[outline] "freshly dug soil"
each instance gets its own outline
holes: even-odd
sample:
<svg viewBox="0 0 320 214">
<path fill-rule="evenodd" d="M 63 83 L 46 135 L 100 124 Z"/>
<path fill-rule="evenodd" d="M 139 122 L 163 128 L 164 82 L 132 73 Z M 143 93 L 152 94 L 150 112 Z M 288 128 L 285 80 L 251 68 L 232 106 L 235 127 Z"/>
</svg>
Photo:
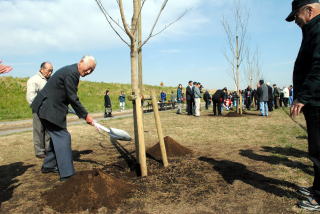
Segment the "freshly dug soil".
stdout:
<svg viewBox="0 0 320 214">
<path fill-rule="evenodd" d="M 176 157 L 185 156 L 189 154 L 192 154 L 192 150 L 189 149 L 181 145 L 169 136 L 166 136 L 164 139 L 166 150 L 167 156 L 168 158 L 172 157 Z M 152 147 L 148 149 L 146 153 L 156 160 L 162 160 L 160 145 L 159 141 L 157 144 Z"/>
<path fill-rule="evenodd" d="M 123 181 L 106 174 L 101 169 L 95 169 L 93 170 L 80 172 L 66 181 L 62 184 L 44 193 L 43 196 L 48 206 L 59 212 L 77 212 L 85 210 L 94 211 L 102 207 L 106 207 L 112 209 L 118 206 L 122 200 L 129 197 L 130 193 L 134 191 L 134 186 Z"/>
</svg>

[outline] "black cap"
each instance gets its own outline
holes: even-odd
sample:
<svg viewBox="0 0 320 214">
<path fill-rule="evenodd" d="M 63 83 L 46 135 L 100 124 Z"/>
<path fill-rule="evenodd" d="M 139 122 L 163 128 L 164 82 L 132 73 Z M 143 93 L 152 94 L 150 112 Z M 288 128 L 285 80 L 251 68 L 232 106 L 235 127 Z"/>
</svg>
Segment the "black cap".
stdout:
<svg viewBox="0 0 320 214">
<path fill-rule="evenodd" d="M 309 4 L 315 3 L 319 3 L 320 1 L 320 0 L 293 0 L 292 3 L 292 10 L 291 12 L 286 19 L 286 21 L 290 22 L 294 20 L 296 18 L 294 17 L 298 10 L 303 6 Z"/>
</svg>

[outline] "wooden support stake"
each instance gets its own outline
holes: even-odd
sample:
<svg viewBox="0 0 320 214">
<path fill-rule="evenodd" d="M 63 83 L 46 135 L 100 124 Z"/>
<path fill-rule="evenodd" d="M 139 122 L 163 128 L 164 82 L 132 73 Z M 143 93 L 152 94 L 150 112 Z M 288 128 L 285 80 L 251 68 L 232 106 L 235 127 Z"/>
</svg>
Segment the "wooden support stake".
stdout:
<svg viewBox="0 0 320 214">
<path fill-rule="evenodd" d="M 158 135 L 159 139 L 161 153 L 164 167 L 166 167 L 168 166 L 168 162 L 167 157 L 166 150 L 165 146 L 163 133 L 161 123 L 159 114 L 158 105 L 156 98 L 155 92 L 153 90 L 152 95 L 152 102 L 154 114 L 155 121 Z"/>
<path fill-rule="evenodd" d="M 141 106 L 141 99 L 139 91 L 138 91 L 134 94 L 138 95 L 136 97 L 136 113 L 137 127 L 139 143 L 139 161 L 141 173 L 141 176 L 147 176 L 147 172 L 146 155 L 145 144 L 144 135 L 143 122 Z"/>
</svg>

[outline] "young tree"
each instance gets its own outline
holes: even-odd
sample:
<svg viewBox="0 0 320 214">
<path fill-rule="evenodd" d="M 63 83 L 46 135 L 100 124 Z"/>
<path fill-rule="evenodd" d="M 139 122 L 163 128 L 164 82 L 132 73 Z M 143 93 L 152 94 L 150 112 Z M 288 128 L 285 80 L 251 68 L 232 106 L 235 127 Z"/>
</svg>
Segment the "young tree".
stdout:
<svg viewBox="0 0 320 214">
<path fill-rule="evenodd" d="M 103 6 L 100 0 L 95 0 L 99 7 L 101 11 L 104 15 L 108 23 L 113 30 L 118 36 L 130 49 L 131 73 L 131 82 L 132 92 L 135 98 L 134 107 L 134 120 L 135 136 L 136 150 L 137 158 L 139 162 L 141 170 L 141 175 L 146 177 L 147 173 L 146 162 L 146 157 L 144 139 L 143 121 L 142 117 L 141 100 L 142 78 L 142 54 L 138 63 L 138 53 L 141 52 L 143 46 L 153 37 L 161 33 L 162 32 L 185 15 L 186 11 L 174 21 L 166 25 L 158 32 L 154 32 L 159 19 L 167 4 L 169 0 L 164 0 L 161 6 L 150 31 L 146 39 L 142 42 L 141 35 L 141 12 L 146 0 L 132 0 L 132 6 L 133 11 L 131 19 L 131 24 L 129 25 L 126 18 L 124 11 L 123 0 L 116 0 L 120 13 L 122 25 L 115 20 L 107 11 Z M 125 33 L 129 39 L 129 42 L 121 35 L 124 35 L 118 31 L 120 30 Z M 139 76 L 137 71 L 139 63 Z"/>
<path fill-rule="evenodd" d="M 248 10 L 241 4 L 240 0 L 235 0 L 234 3 L 233 14 L 229 20 L 224 16 L 221 22 L 227 37 L 228 47 L 227 51 L 225 51 L 224 55 L 231 67 L 232 75 L 234 82 L 236 87 L 237 93 L 240 99 L 238 99 L 237 112 L 242 114 L 242 95 L 240 94 L 241 86 L 240 71 L 240 67 L 244 59 L 247 48 L 247 31 L 249 16 Z"/>
<path fill-rule="evenodd" d="M 246 64 L 244 70 L 245 78 L 247 82 L 247 86 L 248 85 L 252 88 L 255 86 L 262 77 L 262 72 L 261 68 L 260 59 L 259 49 L 257 48 L 253 53 L 249 51 L 247 51 L 246 56 Z"/>
</svg>

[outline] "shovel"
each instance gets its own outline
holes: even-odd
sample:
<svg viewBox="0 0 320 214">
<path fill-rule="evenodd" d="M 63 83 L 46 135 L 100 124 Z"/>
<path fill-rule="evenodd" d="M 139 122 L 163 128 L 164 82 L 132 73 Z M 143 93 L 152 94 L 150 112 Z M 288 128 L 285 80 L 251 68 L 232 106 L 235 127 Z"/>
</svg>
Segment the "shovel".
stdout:
<svg viewBox="0 0 320 214">
<path fill-rule="evenodd" d="M 125 131 L 120 129 L 112 128 L 108 128 L 94 121 L 94 126 L 99 130 L 101 130 L 107 132 L 112 139 L 116 140 L 127 141 L 131 141 L 131 136 Z"/>
</svg>

